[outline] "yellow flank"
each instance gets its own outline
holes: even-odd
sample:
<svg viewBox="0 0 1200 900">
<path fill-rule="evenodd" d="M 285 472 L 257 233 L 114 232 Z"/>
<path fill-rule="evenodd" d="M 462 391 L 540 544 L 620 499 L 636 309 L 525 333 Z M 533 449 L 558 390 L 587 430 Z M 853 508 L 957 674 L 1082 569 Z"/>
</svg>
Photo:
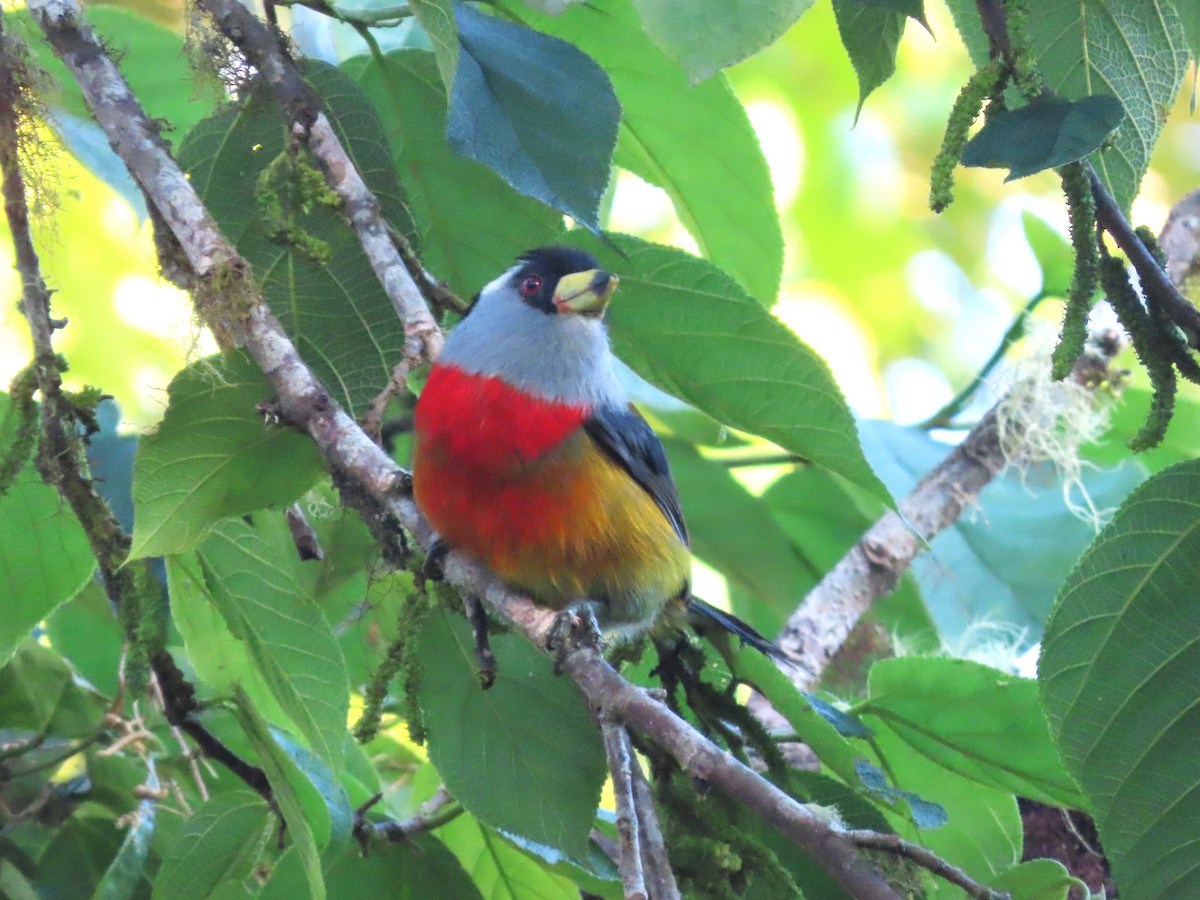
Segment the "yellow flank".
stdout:
<svg viewBox="0 0 1200 900">
<path fill-rule="evenodd" d="M 596 610 L 602 626 L 641 626 L 653 622 L 668 597 L 678 596 L 690 573 L 690 553 L 650 494 L 597 447 L 582 429 L 531 465 L 507 473 L 503 484 L 474 484 L 474 502 L 480 510 L 489 508 L 487 532 L 444 534 L 451 543 L 484 558 L 505 581 L 529 591 L 541 603 L 558 609 L 584 598 L 602 601 Z"/>
</svg>

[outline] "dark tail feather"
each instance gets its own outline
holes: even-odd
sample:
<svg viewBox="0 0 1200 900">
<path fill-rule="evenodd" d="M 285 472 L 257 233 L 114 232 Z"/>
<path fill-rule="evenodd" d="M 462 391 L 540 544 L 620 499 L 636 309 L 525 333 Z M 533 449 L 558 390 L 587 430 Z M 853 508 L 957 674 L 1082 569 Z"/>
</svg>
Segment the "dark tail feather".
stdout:
<svg viewBox="0 0 1200 900">
<path fill-rule="evenodd" d="M 689 617 L 702 632 L 706 623 L 715 624 L 739 639 L 742 643 L 755 649 L 773 659 L 793 665 L 787 654 L 776 644 L 763 636 L 754 628 L 736 616 L 719 609 L 693 595 L 688 601 L 688 609 Z"/>
</svg>

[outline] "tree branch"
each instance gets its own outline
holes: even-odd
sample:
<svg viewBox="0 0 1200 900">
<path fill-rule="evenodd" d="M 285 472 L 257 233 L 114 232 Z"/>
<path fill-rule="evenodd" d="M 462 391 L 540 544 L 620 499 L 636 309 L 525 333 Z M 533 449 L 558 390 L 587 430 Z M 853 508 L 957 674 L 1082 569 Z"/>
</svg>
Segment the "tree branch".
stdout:
<svg viewBox="0 0 1200 900">
<path fill-rule="evenodd" d="M 365 814 L 383 795 L 377 794 L 355 812 L 353 835 L 366 855 L 372 840 L 385 840 L 392 843 L 398 843 L 410 840 L 421 834 L 434 830 L 451 821 L 463 812 L 463 807 L 451 797 L 444 785 L 439 785 L 433 796 L 418 808 L 410 818 L 401 821 L 389 820 L 373 823 L 366 820 Z"/>
<path fill-rule="evenodd" d="M 784 671 L 800 690 L 811 690 L 862 615 L 879 599 L 892 591 L 917 554 L 941 531 L 953 524 L 1006 465 L 994 408 L 969 433 L 898 505 L 897 509 L 880 518 L 806 597 L 789 618 L 776 641 L 794 660 L 794 669 Z"/>
<path fill-rule="evenodd" d="M 321 104 L 292 60 L 288 57 L 277 34 L 237 0 L 198 0 L 198 5 L 210 15 L 219 31 L 243 53 L 270 87 L 295 133 L 306 141 L 321 164 L 328 183 L 341 199 L 344 215 L 355 232 L 381 285 L 391 300 L 406 330 L 406 362 L 410 369 L 436 357 L 442 347 L 443 336 L 396 245 L 374 194 L 370 191 L 321 109 Z"/>
</svg>

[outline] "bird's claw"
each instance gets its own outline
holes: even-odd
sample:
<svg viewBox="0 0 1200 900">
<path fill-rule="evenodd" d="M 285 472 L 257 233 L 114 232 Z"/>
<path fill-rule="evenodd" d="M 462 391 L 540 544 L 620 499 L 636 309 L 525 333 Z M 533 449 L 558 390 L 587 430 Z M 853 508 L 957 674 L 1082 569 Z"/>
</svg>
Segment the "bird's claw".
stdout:
<svg viewBox="0 0 1200 900">
<path fill-rule="evenodd" d="M 472 629 L 477 667 L 477 675 L 482 689 L 486 690 L 493 686 L 497 673 L 497 663 L 489 642 L 487 614 L 482 602 L 474 596 L 465 596 L 464 607 Z"/>
<path fill-rule="evenodd" d="M 600 649 L 601 643 L 600 629 L 593 610 L 590 604 L 581 604 L 565 609 L 557 614 L 547 637 L 546 648 L 554 657 L 554 674 L 562 674 L 566 660 L 572 651 L 581 648 Z"/>
<path fill-rule="evenodd" d="M 422 564 L 421 571 L 422 577 L 429 581 L 439 581 L 444 580 L 444 573 L 443 564 L 450 550 L 449 545 L 441 538 L 437 536 L 432 543 Z"/>
</svg>

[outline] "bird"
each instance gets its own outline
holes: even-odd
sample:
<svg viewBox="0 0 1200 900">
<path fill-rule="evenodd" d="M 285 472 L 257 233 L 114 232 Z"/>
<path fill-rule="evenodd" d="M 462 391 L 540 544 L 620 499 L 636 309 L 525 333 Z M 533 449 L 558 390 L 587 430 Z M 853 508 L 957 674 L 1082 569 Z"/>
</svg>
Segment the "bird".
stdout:
<svg viewBox="0 0 1200 900">
<path fill-rule="evenodd" d="M 479 292 L 462 319 L 451 329 L 421 391 L 415 410 L 412 475 L 415 504 L 438 535 L 438 551 L 461 550 L 481 560 L 507 585 L 527 593 L 537 604 L 564 612 L 586 603 L 606 640 L 617 642 L 680 631 L 685 623 L 717 626 L 773 657 L 783 652 L 748 624 L 691 594 L 689 537 L 679 497 L 661 441 L 629 400 L 617 378 L 604 316 L 619 281 L 584 250 L 558 245 L 529 250 Z"/>
</svg>

